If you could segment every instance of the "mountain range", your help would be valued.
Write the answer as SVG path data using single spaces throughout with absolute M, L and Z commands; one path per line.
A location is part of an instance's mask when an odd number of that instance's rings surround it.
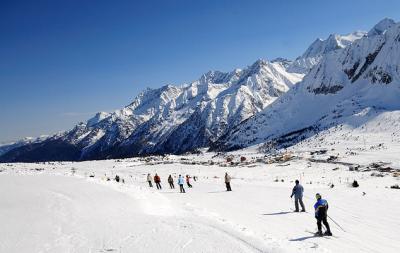
M 389 19 L 385 19 L 380 22 L 365 35 L 343 48 L 326 53 L 321 59 L 299 83 L 264 110 L 233 129 L 213 144 L 212 150 L 234 150 L 258 144 L 262 144 L 268 150 L 288 147 L 326 130 L 345 125 L 354 130 L 372 119 L 385 115 L 389 117 L 379 123 L 386 124 L 386 128 L 380 127 L 377 131 L 391 135 L 396 134 L 399 129 L 396 119 L 398 120 L 400 105 L 400 24 Z
M 215 151 L 227 151 L 245 148 L 254 145 L 259 145 L 265 151 L 287 147 L 317 134 L 322 131 L 343 124 L 357 125 L 385 112 L 399 111 L 400 73 L 400 24 L 390 19 L 384 19 L 367 32 L 356 31 L 347 35 L 332 34 L 326 40 L 316 39 L 301 56 L 292 61 L 280 58 L 271 61 L 259 60 L 249 66 L 229 72 L 209 71 L 192 83 L 178 86 L 167 85 L 157 89 L 147 89 L 141 93 L 128 105 L 121 109 L 111 113 L 101 112 L 85 122 L 80 123 L 71 130 L 42 138 L 0 146 L 0 162 L 34 162 L 38 161 L 110 159 L 155 154 L 181 154 L 187 152 L 195 152 L 202 147 Z

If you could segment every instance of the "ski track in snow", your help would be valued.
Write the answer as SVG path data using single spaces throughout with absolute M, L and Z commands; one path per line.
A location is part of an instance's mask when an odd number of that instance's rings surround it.
M 81 219 L 79 210 L 82 206 L 89 211 L 93 208 L 90 198 L 94 197 L 106 202 L 110 200 L 107 196 L 111 191 L 103 190 L 106 196 L 90 196 L 83 191 L 93 187 L 78 178 L 79 183 L 75 182 L 76 178 L 70 178 L 63 176 L 40 175 L 32 176 L 17 176 L 23 178 L 22 182 L 17 184 L 34 184 L 34 189 L 23 189 L 29 191 L 38 191 L 33 196 L 26 192 L 21 196 L 11 196 L 17 201 L 24 201 L 18 197 L 38 199 L 46 199 L 46 204 L 34 203 L 40 205 L 34 215 L 48 214 L 36 226 L 46 223 L 49 227 L 34 229 L 38 236 L 34 236 L 29 243 L 22 242 L 20 236 L 11 238 L 2 227 L 2 238 L 7 242 L 2 244 L 1 252 L 31 252 L 32 248 L 27 246 L 30 244 L 35 245 L 33 252 L 122 252 L 122 249 L 137 252 L 152 252 L 151 241 L 162 246 L 170 246 L 161 239 L 164 235 L 163 230 L 168 234 L 177 234 L 170 239 L 175 242 L 174 250 L 163 252 L 184 252 L 185 248 L 193 252 L 212 252 L 221 247 L 228 251 L 243 252 L 263 252 L 258 248 L 230 232 L 205 222 L 195 221 L 193 217 L 182 216 L 171 207 L 167 198 L 158 193 L 149 191 L 145 189 L 131 185 L 127 187 L 108 182 L 90 180 L 109 189 L 116 192 L 123 193 L 122 197 L 118 194 L 120 200 L 125 202 L 133 199 L 139 206 L 144 220 L 156 220 L 155 224 L 142 231 L 134 230 L 134 234 L 141 233 L 137 236 L 128 234 L 123 238 L 115 241 L 111 239 L 91 238 L 92 234 L 88 233 L 84 224 L 78 224 L 90 218 Z M 105 218 L 96 225 L 97 229 L 115 226 L 108 219 L 119 217 L 117 213 L 110 215 L 104 213 L 94 219 Z M 14 229 L 15 234 L 28 233 L 25 229 L 31 221 L 28 216 L 23 225 L 16 222 L 10 225 Z M 205 246 L 197 250 L 190 247 L 194 240 L 193 237 L 182 239 L 184 233 L 189 235 L 194 232 L 198 244 Z M 93 239 L 100 242 L 99 246 L 85 247 L 86 243 L 90 244 Z M 2 176 L 2 180 L 20 181 L 12 175 L 10 176 Z M 126 209 L 115 205 L 115 211 L 126 215 Z M 69 184 L 73 184 L 75 188 L 62 189 Z M 18 209 L 18 216 L 29 210 L 22 210 Z M 9 192 L 15 192 L 15 188 L 9 186 Z M 71 195 L 68 190 L 77 191 Z M 127 214 L 127 219 L 135 217 Z M 214 240 L 208 239 L 211 234 Z M 2 182 L 3 187 L 8 184 Z M 130 228 L 123 228 L 128 232 Z M 106 233 L 102 236 L 110 237 Z M 16 243 L 11 240 L 17 239 Z M 118 223 L 125 221 L 121 219 Z

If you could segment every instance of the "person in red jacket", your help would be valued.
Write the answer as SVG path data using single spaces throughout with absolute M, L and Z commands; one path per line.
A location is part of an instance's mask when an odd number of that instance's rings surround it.
M 188 187 L 191 188 L 192 188 L 192 185 L 190 183 L 190 176 L 188 175 L 186 175 L 186 182 Z
M 160 176 L 158 176 L 157 172 L 154 177 L 154 181 L 156 185 L 157 189 L 162 189 L 161 184 L 160 185 L 161 181 Z

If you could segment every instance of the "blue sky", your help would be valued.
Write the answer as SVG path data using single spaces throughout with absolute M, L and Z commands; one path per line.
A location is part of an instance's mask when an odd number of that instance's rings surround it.
M 88 118 L 97 111 L 110 111 L 127 105 L 144 87 L 157 87 L 167 84 L 178 84 L 194 80 L 210 69 L 227 71 L 249 65 L 259 58 L 270 59 L 278 57 L 294 58 L 299 55 L 318 37 L 325 38 L 331 33 L 347 33 L 357 30 L 368 30 L 385 16 L 400 21 L 400 1 L 357 0 L 353 1 L 320 1 L 314 0 L 294 1 L 224 1 L 220 0 L 208 1 L 128 1 L 42 0 L 34 1 L 0 0 L 0 142 L 13 140 L 26 136 L 36 136 L 69 129 L 75 124 Z

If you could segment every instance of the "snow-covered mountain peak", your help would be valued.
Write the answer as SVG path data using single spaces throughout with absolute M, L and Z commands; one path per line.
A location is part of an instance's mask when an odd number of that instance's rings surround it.
M 303 55 L 299 57 L 289 66 L 288 71 L 291 72 L 307 74 L 321 59 L 324 55 L 336 50 L 344 48 L 351 44 L 355 41 L 365 36 L 368 33 L 361 31 L 357 31 L 349 34 L 343 35 L 333 34 L 329 35 L 327 39 L 324 40 L 319 38 L 314 41 L 307 49 L 303 54 Z
M 367 32 L 359 30 L 345 35 L 339 35 L 340 37 L 340 43 L 342 47 L 343 48 L 347 46 L 353 42 L 367 35 Z
M 358 31 L 352 33 L 344 35 L 332 34 L 325 40 L 323 40 L 319 38 L 312 43 L 311 45 L 305 52 L 301 57 L 303 58 L 318 57 L 323 55 L 329 52 L 339 49 L 344 48 L 349 45 L 353 42 L 361 38 L 366 35 L 366 32 Z
M 159 110 L 160 108 L 169 104 L 179 96 L 182 90 L 182 88 L 168 84 L 157 89 L 149 89 L 145 91 L 138 95 L 130 105 L 126 107 L 128 113 L 128 110 L 133 111 L 137 114 L 144 114 L 153 113 Z
M 294 62 L 290 60 L 285 58 L 279 57 L 277 58 L 276 58 L 272 60 L 271 59 L 271 63 L 279 63 L 286 68 L 287 68 Z
M 398 66 L 400 65 L 400 22 L 391 26 L 385 32 L 379 35 L 369 36 L 365 36 L 347 47 L 343 50 L 328 54 L 311 70 L 310 74 L 305 77 L 303 81 L 309 90 L 319 94 L 335 93 L 344 87 L 354 83 L 377 84 L 389 84 L 400 79 Z
M 393 25 L 397 23 L 392 19 L 388 18 L 385 18 L 379 22 L 368 32 L 368 36 L 371 36 L 380 35 L 384 33 L 385 33 L 386 30 L 393 26 Z
M 336 34 L 332 36 L 334 39 L 336 43 L 339 48 L 344 48 L 348 46 L 355 41 L 358 40 L 367 35 L 367 32 L 363 31 L 356 31 L 351 33 L 343 35 L 338 35 Z M 332 51 L 334 50 L 329 50 Z
M 98 112 L 95 116 L 87 121 L 87 126 L 91 127 L 92 126 L 93 126 L 101 121 L 106 118 L 110 116 L 110 113 L 104 112 Z
M 248 66 L 248 71 L 254 73 L 258 72 L 259 71 L 264 67 L 269 66 L 267 65 L 271 62 L 267 62 L 266 60 L 262 59 L 258 59 L 257 61 L 253 63 L 249 68 Z
M 220 84 L 232 82 L 232 78 L 233 80 L 240 72 L 233 71 L 228 73 L 223 72 L 219 71 L 210 71 L 205 74 L 201 76 L 200 81 L 202 83 L 207 83 Z

